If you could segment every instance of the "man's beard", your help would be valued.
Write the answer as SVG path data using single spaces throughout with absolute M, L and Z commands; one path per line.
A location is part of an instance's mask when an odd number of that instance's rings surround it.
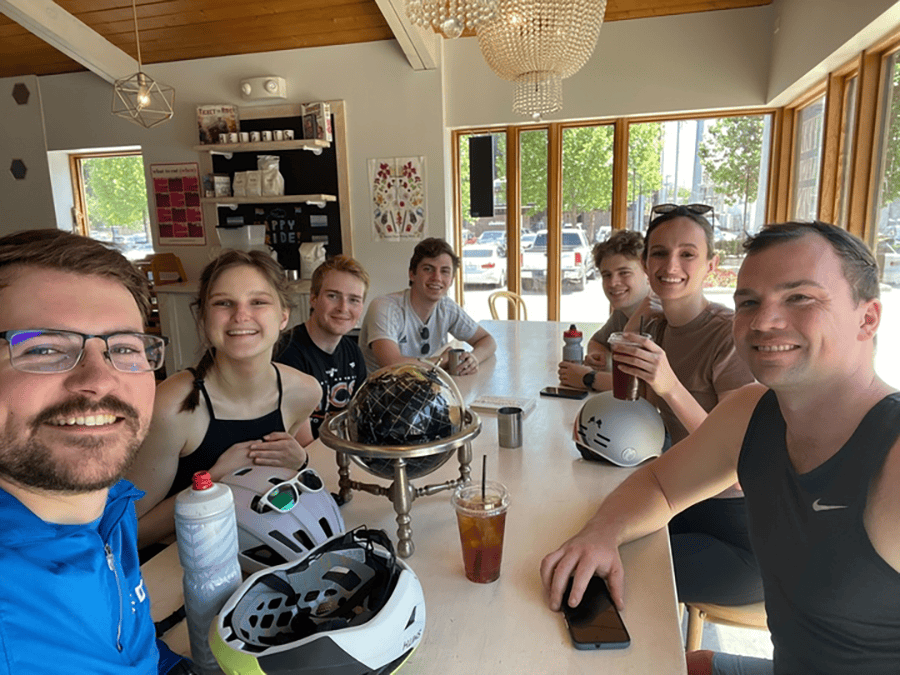
M 146 424 L 142 427 L 138 413 L 133 407 L 113 396 L 107 396 L 99 401 L 78 397 L 44 410 L 27 423 L 26 427 L 30 434 L 24 439 L 12 429 L 4 429 L 0 435 L 0 475 L 21 486 L 53 491 L 80 493 L 96 491 L 110 487 L 122 477 L 133 462 L 146 432 Z M 131 433 L 131 439 L 111 439 L 87 435 L 73 436 L 65 446 L 52 447 L 37 440 L 37 432 L 50 420 L 78 416 L 84 416 L 96 412 L 109 412 L 123 418 L 122 423 Z M 90 466 L 92 470 L 79 472 L 79 468 Z

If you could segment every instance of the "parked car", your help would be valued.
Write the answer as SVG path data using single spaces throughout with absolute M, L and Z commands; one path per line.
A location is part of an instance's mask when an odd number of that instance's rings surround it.
M 521 237 L 521 247 L 523 251 L 531 248 L 535 241 L 537 234 L 535 233 L 524 233 Z
M 896 248 L 884 240 L 878 244 L 877 257 L 878 261 L 881 267 L 882 273 L 881 282 L 893 286 L 900 287 L 900 249 Z
M 505 286 L 507 278 L 506 269 L 506 259 L 499 251 L 497 246 L 493 244 L 473 244 L 463 248 L 463 279 L 465 285 L 476 284 L 486 284 L 501 287 Z
M 481 245 L 495 245 L 501 255 L 505 255 L 506 249 L 506 232 L 501 230 L 485 230 L 478 238 L 477 243 Z
M 562 250 L 561 263 L 563 283 L 572 285 L 578 291 L 584 290 L 588 279 L 593 277 L 595 272 L 590 248 L 583 230 L 576 228 L 563 228 L 562 233 Z M 524 288 L 535 287 L 544 284 L 548 266 L 547 255 L 547 230 L 538 231 L 533 245 L 522 253 L 521 276 Z

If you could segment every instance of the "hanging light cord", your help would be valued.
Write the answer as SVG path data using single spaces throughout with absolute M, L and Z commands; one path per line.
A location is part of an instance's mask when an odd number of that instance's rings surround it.
M 133 14 L 136 45 L 137 54 L 138 70 L 141 71 L 142 69 L 141 55 L 139 39 L 135 0 L 132 0 Z

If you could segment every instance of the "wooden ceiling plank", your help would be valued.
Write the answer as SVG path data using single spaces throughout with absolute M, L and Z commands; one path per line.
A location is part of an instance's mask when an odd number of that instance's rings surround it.
M 138 69 L 136 61 L 75 17 L 50 0 L 0 0 L 0 10 L 5 14 L 55 48 L 83 65 L 110 83 Z

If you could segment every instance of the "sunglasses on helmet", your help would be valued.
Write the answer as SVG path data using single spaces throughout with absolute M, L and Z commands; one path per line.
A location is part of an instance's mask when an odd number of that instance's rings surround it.
M 271 509 L 285 514 L 292 510 L 298 503 L 302 493 L 313 493 L 321 491 L 325 486 L 321 478 L 311 467 L 300 471 L 293 478 L 277 483 L 258 499 L 254 501 L 252 508 L 259 513 L 264 513 Z

